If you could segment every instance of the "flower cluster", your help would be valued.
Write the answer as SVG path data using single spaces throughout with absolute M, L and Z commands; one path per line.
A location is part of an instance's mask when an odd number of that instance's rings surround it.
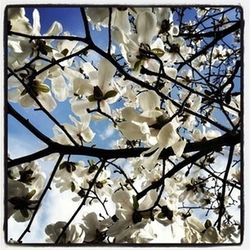
M 45 184 L 45 174 L 41 170 L 39 165 L 35 162 L 31 162 L 31 163 L 19 165 L 14 167 L 8 171 L 8 218 L 12 216 L 17 222 L 23 222 L 29 220 L 32 214 L 32 211 L 36 208 L 39 197 L 40 196 Z

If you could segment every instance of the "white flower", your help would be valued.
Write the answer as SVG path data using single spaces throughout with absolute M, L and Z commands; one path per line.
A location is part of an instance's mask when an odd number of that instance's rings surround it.
M 149 129 L 147 124 L 145 123 L 140 123 L 133 121 L 129 122 L 125 121 L 124 122 L 120 122 L 117 127 L 125 138 L 130 141 L 137 140 L 146 140 L 147 136 L 148 133 L 149 135 Z
M 13 49 L 10 54 L 13 66 L 15 62 L 21 67 L 26 61 L 25 59 L 33 55 L 34 51 L 39 51 L 43 54 L 46 55 L 52 51 L 52 49 L 50 46 L 50 41 L 38 40 L 38 39 L 30 41 L 30 39 L 22 37 L 11 35 L 8 40 L 8 46 Z M 25 15 L 25 8 L 8 8 L 8 16 L 11 26 L 11 31 L 32 35 L 39 36 L 41 28 L 40 21 L 40 16 L 38 10 L 34 8 L 33 15 L 33 24 L 32 27 L 28 19 Z M 43 36 L 59 35 L 62 31 L 62 25 L 58 22 L 54 22 L 50 27 L 48 31 Z
M 8 11 L 8 19 L 10 22 L 11 26 L 11 30 L 17 32 L 29 34 L 32 32 L 32 27 L 30 23 L 29 24 L 29 20 L 25 15 L 25 9 L 23 8 L 9 8 Z
M 204 139 L 209 140 L 220 137 L 221 136 L 221 132 L 217 130 L 210 129 L 206 130 L 208 129 L 204 126 L 202 126 L 202 131 L 198 129 L 194 129 L 192 135 L 192 136 L 195 142 L 196 141 L 200 141 Z
M 191 52 L 191 48 L 187 47 L 184 38 L 180 37 L 168 37 L 168 46 L 166 54 L 168 56 L 168 60 L 171 62 L 181 62 L 187 58 Z
M 83 228 L 84 227 L 80 224 L 73 224 L 69 225 L 64 233 L 60 239 L 58 243 L 63 244 L 82 243 L 85 235 Z M 45 229 L 45 233 L 50 237 L 46 239 L 46 242 L 51 243 L 55 243 L 61 232 L 62 232 L 63 228 L 66 224 L 67 223 L 63 221 L 59 221 L 54 224 L 49 224 Z
M 186 144 L 186 140 L 181 140 L 179 135 L 177 134 L 176 129 L 172 122 L 169 122 L 161 128 L 157 136 L 157 143 L 148 150 L 143 152 L 140 157 L 144 157 L 143 162 L 143 166 L 146 168 L 150 170 L 150 169 L 154 168 L 155 165 L 161 153 L 164 148 L 172 147 L 173 150 L 176 156 L 181 156 L 184 150 Z M 144 156 L 152 152 L 154 152 L 151 156 L 147 157 Z
M 136 27 L 138 35 L 138 41 L 139 43 L 150 44 L 157 31 L 156 26 L 157 22 L 156 17 L 156 15 L 151 12 L 147 11 L 145 11 L 140 13 L 139 13 L 136 20 Z
M 11 215 L 18 222 L 24 222 L 30 219 L 30 218 L 32 214 L 32 209 L 34 209 L 35 208 L 37 204 L 37 200 L 34 200 L 33 197 L 36 192 L 36 190 L 29 191 L 29 188 L 25 186 L 25 184 L 19 181 L 8 179 L 8 219 Z
M 60 189 L 60 193 L 65 191 L 70 190 L 73 192 L 79 192 L 82 185 L 83 181 L 85 181 L 85 177 L 88 173 L 88 169 L 84 166 L 84 162 L 72 162 L 64 161 L 64 162 L 60 164 L 60 166 L 55 175 L 55 177 L 53 181 L 54 182 L 56 187 Z
M 88 143 L 92 141 L 95 135 L 95 134 L 91 129 L 89 126 L 91 115 L 87 113 L 86 114 L 80 117 L 80 121 L 76 119 L 71 115 L 69 116 L 70 120 L 75 124 L 73 125 L 69 124 L 65 124 L 63 125 L 68 132 L 79 145 L 81 145 L 84 143 Z M 67 136 L 60 128 L 55 125 L 53 128 L 54 135 L 53 139 L 57 142 L 61 144 L 68 145 L 73 143 L 71 141 Z
M 92 8 L 92 7 L 86 9 L 86 13 L 89 19 L 95 26 L 97 30 L 100 30 L 100 26 L 107 27 L 108 27 L 109 15 L 109 9 L 107 8 Z M 111 28 L 114 27 L 118 27 L 126 33 L 130 31 L 130 26 L 128 13 L 128 9 L 118 8 L 112 8 L 111 23 Z
M 41 170 L 40 166 L 36 163 L 38 162 L 33 161 L 33 162 L 23 164 L 12 168 L 9 172 L 10 177 L 14 180 L 16 180 L 23 183 L 25 186 L 29 188 L 29 192 L 30 191 L 36 190 L 32 197 L 33 199 L 39 197 L 42 190 L 43 190 L 45 183 L 46 176 L 45 175 Z
M 51 78 L 51 86 L 52 92 L 57 100 L 61 102 L 65 101 L 69 94 L 69 90 L 64 77 L 62 75 L 60 76 Z
M 102 233 L 105 227 L 102 224 L 98 219 L 96 213 L 92 212 L 83 217 L 83 229 L 85 232 L 85 236 L 84 241 L 87 242 L 94 242 L 92 243 L 102 242 L 104 239 L 104 234 Z
M 94 69 L 86 73 L 89 75 L 90 79 L 76 78 L 73 83 L 73 89 L 76 94 L 80 95 L 80 98 L 72 100 L 72 110 L 78 115 L 80 115 L 88 109 L 91 110 L 97 108 L 99 102 L 101 111 L 106 114 L 111 115 L 111 110 L 109 105 L 115 102 L 119 96 L 117 87 L 112 79 L 117 69 L 107 60 L 104 58 L 101 59 L 98 67 L 98 72 Z M 104 118 L 105 116 L 99 114 L 95 114 L 95 118 Z
M 235 169 L 234 167 L 234 169 L 230 169 L 229 175 L 230 173 L 231 177 L 231 178 L 239 183 L 241 183 L 241 172 L 239 168 Z
M 157 23 L 158 29 L 159 34 L 162 39 L 165 39 L 166 36 L 175 36 L 179 34 L 179 28 L 178 26 L 173 24 L 173 15 L 170 8 L 156 8 L 155 11 L 157 19 Z
M 117 207 L 116 212 L 116 217 L 119 219 L 110 226 L 107 232 L 107 236 L 116 237 L 116 240 L 121 237 L 125 237 L 129 232 L 133 232 L 133 230 L 137 230 L 144 227 L 147 223 L 148 219 L 144 219 L 142 214 L 139 212 L 149 208 L 153 205 L 157 198 L 157 193 L 155 190 L 149 191 L 142 201 L 136 201 L 136 199 L 131 196 L 132 194 L 126 191 L 119 190 L 112 195 L 112 199 L 114 203 L 115 203 Z
M 212 226 L 210 221 L 208 219 L 205 224 L 204 226 L 196 217 L 192 216 L 191 216 L 186 219 L 184 223 L 185 229 L 185 238 L 181 240 L 184 243 L 203 243 L 201 242 L 208 243 L 218 243 L 222 240 L 219 234 L 216 229 Z
M 155 14 L 148 10 L 146 10 L 139 13 L 136 18 L 136 24 L 137 34 L 127 34 L 123 31 L 117 27 L 114 28 L 112 32 L 112 36 L 121 48 L 121 51 L 124 58 L 135 71 L 138 71 L 140 67 L 147 58 L 141 54 L 140 49 L 147 51 L 147 50 L 151 50 L 150 46 L 152 45 L 153 39 L 157 34 L 157 20 Z M 164 50 L 160 52 L 164 54 Z
M 198 70 L 200 70 L 204 69 L 207 64 L 207 59 L 206 55 L 203 55 L 199 56 L 192 61 L 192 66 Z
M 36 78 L 33 81 L 26 83 L 30 92 L 37 98 L 45 109 L 50 112 L 54 110 L 57 104 L 56 103 L 50 92 L 50 89 L 48 85 L 43 83 L 43 79 Z M 8 80 L 9 89 L 8 94 L 9 99 L 14 102 L 18 102 L 24 107 L 38 107 L 37 103 L 35 101 L 30 95 L 21 83 L 17 82 L 17 85 L 12 88 L 11 81 L 13 81 L 13 77 Z

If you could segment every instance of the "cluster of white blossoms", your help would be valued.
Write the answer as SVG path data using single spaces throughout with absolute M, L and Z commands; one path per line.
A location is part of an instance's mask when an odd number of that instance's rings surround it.
M 12 216 L 18 222 L 23 222 L 29 220 L 32 214 L 33 210 L 37 207 L 37 203 L 43 189 L 45 185 L 45 178 L 46 180 L 45 174 L 41 171 L 41 167 L 35 162 L 19 165 L 12 168 L 8 172 L 8 218 Z
M 74 203 L 85 200 L 84 205 L 91 208 L 92 203 L 101 204 L 104 210 L 83 214 L 82 220 L 71 224 L 66 229 L 67 221 L 60 221 L 47 225 L 45 232 L 47 236 L 46 242 L 71 243 L 143 243 L 156 242 L 159 235 L 155 229 L 162 225 L 166 231 L 166 243 L 212 243 L 237 242 L 240 234 L 239 221 L 231 220 L 228 212 L 228 222 L 223 219 L 219 229 L 216 225 L 216 219 L 221 212 L 221 202 L 216 185 L 224 185 L 222 175 L 215 179 L 220 170 L 213 170 L 213 165 L 219 153 L 227 155 L 229 150 L 224 148 L 193 162 L 171 176 L 166 176 L 177 164 L 194 154 L 187 151 L 187 144 L 207 142 L 224 135 L 223 124 L 216 128 L 217 117 L 225 116 L 224 120 L 230 120 L 236 127 L 240 120 L 240 95 L 228 97 L 233 91 L 232 79 L 233 71 L 228 70 L 222 81 L 220 103 L 208 103 L 215 100 L 218 89 L 206 75 L 232 56 L 231 66 L 235 63 L 238 52 L 223 44 L 215 45 L 192 60 L 182 67 L 182 63 L 186 62 L 207 44 L 200 39 L 191 43 L 187 41 L 185 34 L 196 25 L 194 19 L 186 24 L 187 28 L 183 36 L 171 8 L 95 8 L 85 8 L 86 20 L 97 34 L 101 29 L 109 29 L 110 41 L 108 52 L 99 49 L 87 38 L 82 40 L 64 31 L 60 23 L 54 22 L 45 34 L 41 34 L 40 16 L 38 10 L 34 9 L 32 22 L 26 17 L 24 8 L 10 8 L 8 12 L 9 27 L 8 48 L 8 67 L 10 74 L 8 81 L 8 101 L 18 103 L 23 107 L 41 110 L 52 114 L 60 103 L 68 104 L 72 113 L 66 114 L 68 122 L 54 126 L 52 140 L 57 144 L 70 147 L 95 146 L 97 133 L 93 124 L 101 120 L 108 120 L 120 138 L 115 143 L 115 149 L 147 148 L 136 157 L 127 159 L 129 167 L 123 170 L 123 165 L 116 161 L 108 161 L 103 165 L 98 161 L 71 161 L 64 158 L 54 176 L 53 183 L 61 192 L 71 191 Z M 16 221 L 21 222 L 29 220 L 45 185 L 45 177 L 36 161 L 10 168 L 8 175 L 8 217 L 12 216 Z M 240 184 L 240 168 L 234 169 L 229 174 L 228 182 L 234 187 Z M 197 8 L 197 18 L 203 17 L 204 13 L 218 13 L 224 9 Z M 192 207 L 206 210 L 207 214 L 213 213 L 212 219 L 195 212 Z M 92 63 L 89 58 L 89 49 L 100 55 Z M 233 198 L 225 197 L 228 206 L 238 203 Z M 172 153 L 162 161 L 161 155 L 166 151 Z M 221 24 L 225 28 L 229 27 L 225 19 Z M 198 24 L 195 31 L 202 35 Z M 218 115 L 220 107 L 223 112 Z

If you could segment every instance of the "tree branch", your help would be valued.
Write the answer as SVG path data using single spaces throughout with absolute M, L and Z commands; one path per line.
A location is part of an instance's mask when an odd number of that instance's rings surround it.
M 42 204 L 43 199 L 45 196 L 50 187 L 51 184 L 57 170 L 60 164 L 63 157 L 63 155 L 61 154 L 58 159 L 56 163 L 48 181 L 45 188 L 44 189 L 39 199 L 34 211 L 30 220 L 26 228 L 19 238 L 18 241 L 20 243 L 22 243 L 22 240 L 24 236 L 25 236 L 27 232 L 30 232 L 30 228 L 37 213 L 41 204 Z
M 25 89 L 33 99 L 35 102 L 43 112 L 47 115 L 49 119 L 53 121 L 65 134 L 75 146 L 78 146 L 77 142 L 76 142 L 64 127 L 45 109 L 41 103 L 36 97 L 32 91 L 30 91 L 30 89 L 22 80 L 11 68 L 8 68 L 8 69 L 15 78 L 22 84 Z
M 55 142 L 53 145 L 34 154 L 14 159 L 8 162 L 8 168 L 12 167 L 16 165 L 21 164 L 28 161 L 34 160 L 53 153 L 61 153 L 69 155 L 82 155 L 99 158 L 99 157 L 107 159 L 107 160 L 117 158 L 126 158 L 139 157 L 142 152 L 148 150 L 148 148 L 143 148 L 121 149 L 104 149 L 91 147 L 81 146 L 76 147 L 68 145 L 62 145 Z M 217 138 L 211 140 L 192 143 L 188 143 L 184 149 L 184 153 L 188 153 L 207 149 L 216 151 L 216 149 L 219 149 L 224 146 L 228 146 L 235 145 L 238 143 L 240 143 L 241 137 L 240 133 L 232 134 L 228 133 Z M 166 158 L 174 154 L 173 150 L 169 146 L 169 148 L 163 150 L 161 154 L 160 153 L 160 158 Z
M 31 132 L 39 139 L 44 142 L 44 143 L 48 145 L 48 144 L 52 144 L 53 142 L 50 138 L 46 136 L 30 123 L 28 119 L 26 119 L 22 116 L 8 103 L 7 106 L 7 113 L 9 113 L 11 115 L 25 127 Z
M 215 221 L 215 226 L 217 223 L 217 228 L 220 233 L 221 227 L 221 221 L 223 216 L 225 212 L 225 199 L 226 191 L 227 181 L 229 173 L 229 172 L 233 158 L 234 148 L 234 146 L 231 146 L 230 148 L 227 165 L 226 168 L 223 180 L 222 192 L 220 198 L 219 197 L 220 204 L 218 218 L 216 222 Z
M 74 213 L 67 223 L 63 228 L 60 234 L 55 242 L 56 245 L 57 243 L 58 245 L 59 241 L 67 229 L 68 227 L 74 219 L 81 209 L 85 204 L 89 196 L 89 194 L 91 191 L 91 190 L 96 183 L 96 181 L 99 175 L 103 169 L 105 165 L 106 161 L 107 160 L 103 160 L 100 167 L 99 168 L 93 179 L 89 184 L 89 187 L 83 199 L 83 200 Z
M 206 53 L 206 51 L 212 47 L 220 40 L 224 37 L 237 30 L 241 27 L 241 21 L 237 21 L 236 23 L 232 25 L 228 28 L 224 30 L 219 33 L 216 33 L 217 36 L 216 36 L 212 42 L 203 47 L 203 48 L 193 55 L 188 59 L 179 65 L 177 69 L 178 71 L 186 64 L 191 62 L 196 58 L 201 55 Z

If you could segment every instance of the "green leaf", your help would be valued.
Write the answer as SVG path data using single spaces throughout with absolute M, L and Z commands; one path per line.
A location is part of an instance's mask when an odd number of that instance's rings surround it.
M 75 184 L 72 182 L 71 183 L 71 191 L 74 192 L 76 188 Z
M 66 48 L 60 52 L 62 53 L 60 54 L 63 54 L 65 57 L 68 53 L 70 51 Z
M 45 48 L 46 52 L 52 52 L 52 48 L 50 46 L 46 45 L 44 45 L 44 50 Z
M 95 95 L 91 95 L 87 97 L 88 101 L 91 102 L 95 102 L 96 100 L 94 96 Z
M 137 61 L 134 65 L 133 71 L 134 70 L 135 71 L 139 71 L 139 69 L 141 65 L 141 60 Z
M 33 190 L 26 195 L 26 199 L 29 200 L 33 197 L 36 192 L 36 190 Z
M 206 230 L 207 229 L 212 226 L 212 222 L 210 220 L 206 220 L 205 225 Z
M 108 91 L 104 96 L 104 100 L 105 99 L 111 98 L 117 95 L 117 91 L 113 90 Z
M 23 217 L 28 218 L 29 216 L 28 210 L 26 209 L 21 209 L 20 211 Z
M 162 219 L 166 217 L 166 215 L 162 212 L 161 212 L 156 216 L 160 219 Z
M 152 49 L 151 52 L 152 52 L 159 57 L 162 57 L 165 53 L 162 49 L 156 48 Z
M 137 199 L 136 196 L 131 197 L 133 198 L 133 207 L 136 211 L 139 207 L 139 204 Z
M 36 86 L 36 90 L 37 88 L 38 92 L 41 92 L 48 93 L 50 90 L 48 86 L 49 85 L 43 84 L 38 84 L 40 85 Z

